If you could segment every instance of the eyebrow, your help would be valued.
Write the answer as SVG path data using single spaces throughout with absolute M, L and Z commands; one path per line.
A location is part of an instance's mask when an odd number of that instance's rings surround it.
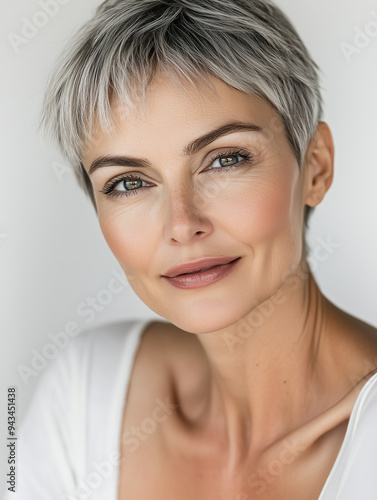
M 237 122 L 226 124 L 205 134 L 186 145 L 181 153 L 185 156 L 189 156 L 194 154 L 220 137 L 236 131 L 248 131 L 261 132 L 262 128 L 253 124 Z M 139 168 L 150 167 L 151 165 L 149 161 L 132 157 L 122 156 L 116 155 L 118 156 L 108 156 L 100 157 L 93 161 L 89 169 L 89 175 L 99 168 L 109 166 L 119 166 Z

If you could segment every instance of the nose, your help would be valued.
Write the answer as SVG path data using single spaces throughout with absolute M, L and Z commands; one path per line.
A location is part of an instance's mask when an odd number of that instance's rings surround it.
M 187 184 L 174 189 L 171 193 L 166 193 L 165 200 L 166 205 L 165 232 L 165 239 L 171 243 L 189 244 L 195 242 L 195 240 L 203 238 L 209 235 L 213 230 L 212 224 L 205 212 L 206 206 L 205 200 Z

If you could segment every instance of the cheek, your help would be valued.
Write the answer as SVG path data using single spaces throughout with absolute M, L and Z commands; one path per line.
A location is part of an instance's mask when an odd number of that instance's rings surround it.
M 155 255 L 155 251 L 157 247 L 156 237 L 153 230 L 156 226 L 150 224 L 150 219 L 147 214 L 140 216 L 140 211 L 136 214 L 121 207 L 117 210 L 99 212 L 99 221 L 102 233 L 110 249 L 122 267 L 126 274 L 130 277 L 139 270 L 145 270 L 147 264 L 151 264 L 151 256 Z
M 253 291 L 254 305 L 260 304 L 274 293 L 297 266 L 302 256 L 302 231 L 300 215 L 301 208 L 300 201 L 300 185 L 294 169 L 284 175 L 278 173 L 269 177 L 265 175 L 255 176 L 247 182 L 234 183 L 226 196 L 219 197 L 216 202 L 218 212 L 217 219 L 226 233 L 231 235 L 234 240 L 241 244 L 240 249 L 244 249 L 249 261 L 249 280 L 244 280 L 249 291 L 249 283 L 253 284 Z
M 300 232 L 298 213 L 300 209 L 297 203 L 298 199 L 295 192 L 295 183 L 292 175 L 280 176 L 271 179 L 261 176 L 247 179 L 232 181 L 227 190 L 216 198 L 216 208 L 218 220 L 226 221 L 228 228 L 233 228 L 232 233 L 241 241 L 257 244 L 267 244 L 279 238 L 286 238 Z
M 295 244 L 298 248 L 300 230 L 298 217 L 299 209 L 295 192 L 295 181 L 294 170 L 292 169 L 284 175 L 275 172 L 269 177 L 265 174 L 253 173 L 249 175 L 222 177 L 216 180 L 211 179 L 197 186 L 192 198 L 202 214 L 212 222 L 216 232 L 216 227 L 236 241 L 250 247 L 255 251 L 262 250 L 266 259 L 271 253 L 282 252 L 286 247 L 291 253 Z M 153 262 L 160 254 L 164 223 L 163 216 L 157 204 L 141 198 L 140 201 L 132 202 L 128 208 L 120 202 L 119 207 L 101 208 L 98 214 L 100 226 L 107 244 L 127 275 L 136 279 L 155 269 Z M 276 170 L 282 172 L 282 165 Z

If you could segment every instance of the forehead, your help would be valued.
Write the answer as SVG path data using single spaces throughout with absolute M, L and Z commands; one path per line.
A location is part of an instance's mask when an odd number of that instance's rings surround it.
M 155 119 L 160 119 L 161 115 L 167 119 L 187 121 L 200 120 L 207 118 L 212 118 L 212 114 L 221 117 L 233 111 L 238 113 L 245 108 L 245 114 L 259 115 L 261 119 L 277 115 L 272 106 L 265 100 L 240 91 L 213 76 L 206 76 L 206 84 L 198 81 L 189 82 L 179 78 L 172 73 L 165 74 L 160 71 L 155 76 L 147 88 L 144 101 L 129 108 L 116 99 L 112 102 L 113 115 L 116 122 L 122 123 L 129 121 L 151 122 Z
M 252 123 L 266 130 L 274 127 L 278 130 L 282 123 L 276 111 L 266 100 L 246 94 L 228 85 L 215 77 L 208 77 L 208 86 L 198 82 L 191 84 L 172 76 L 157 73 L 147 89 L 142 103 L 128 107 L 118 99 L 113 99 L 111 103 L 112 117 L 112 129 L 107 134 L 98 123 L 96 123 L 90 144 L 88 144 L 85 163 L 98 154 L 122 154 L 126 149 L 130 154 L 142 151 L 147 155 L 149 150 L 164 145 L 168 148 L 179 149 L 183 145 L 209 131 L 230 122 L 239 122 Z

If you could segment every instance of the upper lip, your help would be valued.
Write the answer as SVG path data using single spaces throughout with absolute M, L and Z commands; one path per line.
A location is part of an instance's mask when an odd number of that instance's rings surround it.
M 220 265 L 224 265 L 229 263 L 237 259 L 239 257 L 208 257 L 198 260 L 184 263 L 173 267 L 168 270 L 163 276 L 171 278 L 175 277 L 182 274 L 195 272 L 215 266 Z

